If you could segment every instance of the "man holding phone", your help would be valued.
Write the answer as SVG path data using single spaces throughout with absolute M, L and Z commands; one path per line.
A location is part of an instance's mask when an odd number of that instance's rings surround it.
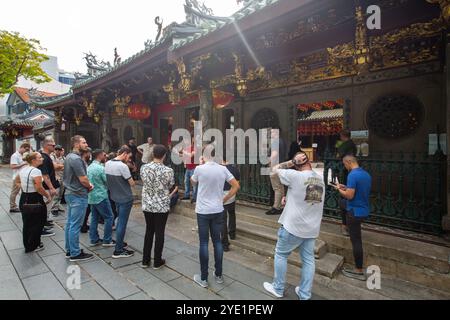
M 352 245 L 355 264 L 355 269 L 343 269 L 343 274 L 348 277 L 364 281 L 367 279 L 363 267 L 363 252 L 361 232 L 361 223 L 368 217 L 370 212 L 369 199 L 371 188 L 371 176 L 364 169 L 360 168 L 356 157 L 352 155 L 348 155 L 343 158 L 343 163 L 345 167 L 349 172 L 347 179 L 347 185 L 343 185 L 338 183 L 334 186 L 347 201 L 346 214 L 346 219 Z
M 287 269 L 287 259 L 292 252 L 298 250 L 301 256 L 302 264 L 301 280 L 299 286 L 294 289 L 300 300 L 310 300 L 315 270 L 315 261 L 314 254 L 315 240 L 319 235 L 320 227 L 323 214 L 325 187 L 322 177 L 312 170 L 311 164 L 305 152 L 300 152 L 295 155 L 294 159 L 278 165 L 273 168 L 273 172 L 278 176 L 282 184 L 288 186 L 286 205 L 278 222 L 282 225 L 278 232 L 278 239 L 275 250 L 274 267 L 274 278 L 272 283 L 264 282 L 264 289 L 279 299 L 284 296 L 285 282 L 285 277 Z M 296 170 L 288 170 L 293 167 Z

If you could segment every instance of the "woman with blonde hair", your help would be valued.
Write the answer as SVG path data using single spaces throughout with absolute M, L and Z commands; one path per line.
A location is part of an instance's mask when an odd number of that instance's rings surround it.
M 23 226 L 23 241 L 26 253 L 39 251 L 45 249 L 41 241 L 41 235 L 47 216 L 46 203 L 51 202 L 51 195 L 43 188 L 43 179 L 41 170 L 37 169 L 43 162 L 43 158 L 41 154 L 37 152 L 31 152 L 24 156 L 24 160 L 29 164 L 22 169 L 21 169 L 15 180 L 17 184 L 21 187 L 22 191 L 19 204 L 19 208 L 22 214 Z M 43 200 L 45 196 L 47 202 Z

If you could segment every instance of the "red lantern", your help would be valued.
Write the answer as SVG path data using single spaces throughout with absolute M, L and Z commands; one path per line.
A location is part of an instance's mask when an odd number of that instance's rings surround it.
M 230 93 L 218 90 L 214 89 L 216 90 L 213 90 L 213 106 L 214 104 L 215 108 L 220 109 L 225 107 L 229 105 L 234 99 L 234 95 Z
M 128 108 L 128 117 L 132 119 L 139 120 L 144 120 L 150 117 L 151 113 L 151 109 L 149 106 L 142 103 L 134 103 L 136 104 L 131 104 Z

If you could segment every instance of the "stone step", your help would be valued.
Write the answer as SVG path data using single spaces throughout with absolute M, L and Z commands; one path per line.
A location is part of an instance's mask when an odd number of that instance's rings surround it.
M 238 216 L 237 220 L 239 221 L 236 227 L 238 233 L 252 239 L 267 243 L 271 245 L 275 245 L 277 241 L 277 234 L 279 227 L 279 223 L 267 223 L 267 226 L 264 224 L 262 219 L 255 219 L 252 221 L 248 215 L 241 222 L 241 217 L 244 217 L 244 214 L 236 213 Z M 195 218 L 195 211 L 194 213 L 195 206 L 186 201 L 187 202 L 181 202 L 179 206 L 176 207 L 177 212 L 186 216 Z M 327 252 L 326 243 L 318 238 L 315 245 L 315 259 L 321 259 Z
M 449 261 L 450 253 L 450 249 L 448 246 L 429 243 L 423 241 L 407 239 L 402 237 L 378 232 L 371 230 L 363 230 L 363 242 L 365 265 L 378 265 L 383 272 L 407 281 L 409 281 L 448 292 L 450 292 L 450 265 Z M 353 258 L 352 247 L 348 237 L 342 235 L 338 224 L 324 220 L 321 227 L 320 239 L 327 243 L 327 251 L 333 253 L 344 256 L 346 263 L 353 264 Z M 279 216 L 269 216 L 265 215 L 265 210 L 243 205 L 237 205 L 237 221 L 253 221 L 261 225 L 274 227 L 277 223 Z
M 241 248 L 248 250 L 269 258 L 274 259 L 275 244 L 271 244 L 242 236 L 240 235 L 234 240 L 230 240 L 230 244 L 235 246 Z M 339 271 L 343 264 L 344 260 L 341 256 L 334 254 L 329 253 L 325 253 L 320 259 L 316 259 L 316 273 L 331 278 L 335 277 Z M 294 266 L 302 268 L 302 263 L 297 253 L 293 253 L 288 259 L 288 263 Z
M 253 223 L 243 221 L 239 221 L 236 228 L 238 233 L 251 239 L 266 243 L 270 245 L 275 246 L 277 239 L 277 235 L 278 229 L 263 226 Z M 325 242 L 319 239 L 317 239 L 315 243 L 315 248 L 314 250 L 316 259 L 322 259 L 327 253 L 327 247 Z

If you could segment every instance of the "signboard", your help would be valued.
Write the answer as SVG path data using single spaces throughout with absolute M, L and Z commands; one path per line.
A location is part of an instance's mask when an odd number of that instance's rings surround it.
M 351 138 L 356 145 L 357 147 L 357 156 L 361 156 L 366 157 L 369 155 L 369 132 L 368 130 L 365 130 L 361 131 L 352 131 L 351 134 Z
M 437 152 L 438 148 L 438 135 L 436 134 L 429 134 L 429 144 L 428 142 L 429 148 L 429 152 L 428 150 L 429 155 L 433 155 Z M 439 140 L 440 150 L 446 155 L 448 154 L 447 145 L 447 134 L 440 134 L 439 136 Z

